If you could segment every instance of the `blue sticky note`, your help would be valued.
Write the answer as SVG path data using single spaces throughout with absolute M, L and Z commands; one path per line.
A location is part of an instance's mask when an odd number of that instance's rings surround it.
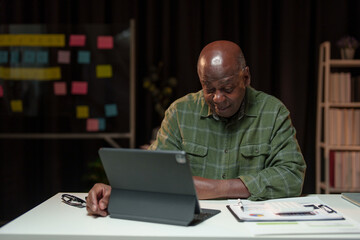
M 35 51 L 27 50 L 28 51 L 24 51 L 23 56 L 23 63 L 35 63 L 36 57 L 36 53 Z
M 0 64 L 7 63 L 8 61 L 8 52 L 6 51 L 0 51 Z
M 78 51 L 78 56 L 77 60 L 79 64 L 89 64 L 90 62 L 90 51 Z
M 117 106 L 116 104 L 106 104 L 105 107 L 105 113 L 106 117 L 114 117 L 118 115 Z
M 106 128 L 106 122 L 104 118 L 98 118 L 99 124 L 99 131 L 104 131 Z
M 19 62 L 19 51 L 11 51 L 10 54 L 10 63 L 13 64 L 18 64 Z
M 47 64 L 49 62 L 48 57 L 48 51 L 43 51 L 44 50 L 40 51 L 37 51 L 36 60 L 37 63 L 42 64 Z

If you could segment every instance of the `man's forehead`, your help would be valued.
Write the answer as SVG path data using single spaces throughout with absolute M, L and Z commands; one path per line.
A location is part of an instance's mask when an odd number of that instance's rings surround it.
M 226 85 L 234 83 L 235 78 L 234 78 L 236 74 L 235 74 L 221 78 L 208 78 L 206 77 L 201 79 L 201 83 L 205 85 L 205 86 L 214 85 Z

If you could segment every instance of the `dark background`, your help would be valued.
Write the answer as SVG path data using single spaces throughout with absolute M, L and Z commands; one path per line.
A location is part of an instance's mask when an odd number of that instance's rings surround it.
M 23 0 L 0 0 L 0 24 L 119 24 L 128 23 L 131 18 L 136 20 L 136 61 L 137 101 L 136 146 L 138 147 L 149 142 L 153 128 L 159 125 L 161 119 L 154 110 L 154 102 L 150 94 L 142 86 L 143 79 L 148 75 L 151 67 L 163 61 L 164 67 L 160 76 L 163 80 L 173 76 L 179 81 L 172 96 L 172 100 L 200 89 L 196 71 L 197 58 L 202 48 L 211 41 L 222 39 L 230 40 L 239 44 L 243 50 L 252 74 L 252 86 L 277 97 L 289 108 L 301 148 L 308 166 L 303 193 L 315 193 L 315 133 L 318 53 L 319 43 L 329 40 L 332 44 L 332 58 L 339 58 L 339 51 L 335 45 L 337 40 L 348 33 L 360 40 L 360 1 L 354 0 L 266 0 L 165 0 L 161 1 L 121 0 Z M 95 177 L 100 175 L 91 164 L 98 162 L 97 148 L 108 145 L 101 140 L 32 140 L 0 139 L 0 220 L 3 224 L 30 209 L 58 192 L 71 192 L 88 191 L 94 181 L 99 179 L 89 179 L 95 172 Z M 23 122 L 21 127 L 26 133 L 27 123 Z M 354 57 L 359 58 L 359 49 Z

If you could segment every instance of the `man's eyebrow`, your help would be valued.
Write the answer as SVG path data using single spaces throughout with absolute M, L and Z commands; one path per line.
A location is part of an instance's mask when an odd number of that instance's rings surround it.
M 231 84 L 234 82 L 230 81 L 236 76 L 234 75 L 230 76 L 229 76 L 219 80 L 221 85 L 224 85 Z M 209 79 L 205 80 L 200 81 L 206 86 L 210 85 L 212 81 L 215 81 L 215 79 Z

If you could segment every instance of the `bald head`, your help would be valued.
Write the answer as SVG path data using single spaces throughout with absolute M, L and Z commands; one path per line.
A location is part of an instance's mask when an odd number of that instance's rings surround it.
M 210 108 L 212 113 L 224 118 L 229 118 L 235 115 L 239 110 L 245 95 L 246 88 L 250 83 L 250 75 L 249 68 L 246 64 L 242 51 L 238 45 L 229 41 L 215 41 L 204 47 L 199 56 L 197 68 L 200 81 L 203 89 L 204 99 Z
M 216 78 L 226 76 L 233 73 L 238 71 L 246 67 L 246 62 L 242 51 L 238 45 L 230 41 L 221 40 L 213 42 L 204 47 L 199 56 L 197 68 L 200 79 L 203 78 L 200 76 L 207 76 L 207 78 Z

